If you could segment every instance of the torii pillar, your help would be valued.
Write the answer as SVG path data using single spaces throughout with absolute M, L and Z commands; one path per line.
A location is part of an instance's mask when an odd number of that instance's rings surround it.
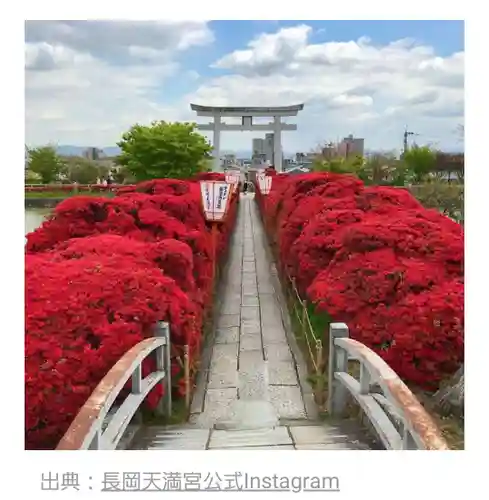
M 274 165 L 277 172 L 281 172 L 283 169 L 281 135 L 283 131 L 293 131 L 297 130 L 297 125 L 293 124 L 286 124 L 281 121 L 283 117 L 293 116 L 297 116 L 298 112 L 304 109 L 302 104 L 292 106 L 276 107 L 214 107 L 191 104 L 191 109 L 197 112 L 197 116 L 205 116 L 213 118 L 213 122 L 206 124 L 198 124 L 197 129 L 205 131 L 213 131 L 213 154 L 214 158 L 213 171 L 221 171 L 220 158 L 220 135 L 222 131 L 273 131 L 274 135 Z M 222 122 L 222 117 L 240 117 L 242 121 L 241 125 L 235 125 L 227 124 Z M 273 117 L 273 122 L 266 124 L 253 124 L 253 117 Z

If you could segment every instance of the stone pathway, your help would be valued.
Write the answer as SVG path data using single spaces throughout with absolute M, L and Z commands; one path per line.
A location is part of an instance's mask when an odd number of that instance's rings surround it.
M 236 231 L 231 245 L 227 280 L 222 290 L 221 308 L 216 327 L 215 343 L 210 364 L 203 408 L 194 408 L 190 423 L 203 428 L 218 428 L 272 426 L 280 419 L 294 420 L 307 418 L 295 364 L 287 339 L 279 306 L 271 278 L 273 268 L 267 250 L 267 242 L 257 208 L 252 195 L 243 195 L 240 202 Z

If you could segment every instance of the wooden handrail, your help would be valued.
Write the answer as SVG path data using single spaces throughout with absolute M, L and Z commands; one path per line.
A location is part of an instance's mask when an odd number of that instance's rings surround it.
M 159 412 L 165 412 L 167 416 L 171 416 L 171 369 L 169 323 L 159 322 L 155 329 L 155 337 L 143 340 L 126 352 L 101 381 L 78 413 L 67 431 L 57 446 L 56 450 L 84 450 L 88 449 L 105 450 L 115 450 L 128 425 L 150 391 L 159 383 L 164 384 L 164 396 L 159 408 Z M 101 429 L 113 404 L 130 378 L 132 378 L 132 384 L 131 393 L 112 416 L 105 430 Z M 142 363 L 152 352 L 156 352 L 156 371 L 142 379 Z
M 346 397 L 349 392 L 363 410 L 386 449 L 396 450 L 405 449 L 428 450 L 448 450 L 449 448 L 438 427 L 416 397 L 384 360 L 364 344 L 350 338 L 347 325 L 343 323 L 331 323 L 330 328 L 329 371 L 328 412 L 333 416 L 342 414 L 346 406 Z M 355 379 L 348 373 L 348 360 L 360 361 L 360 380 Z

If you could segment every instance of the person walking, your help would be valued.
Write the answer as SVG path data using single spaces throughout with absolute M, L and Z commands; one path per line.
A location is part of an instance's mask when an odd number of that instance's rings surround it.
M 245 174 L 245 178 L 243 186 L 243 193 L 247 193 L 248 189 L 248 174 Z

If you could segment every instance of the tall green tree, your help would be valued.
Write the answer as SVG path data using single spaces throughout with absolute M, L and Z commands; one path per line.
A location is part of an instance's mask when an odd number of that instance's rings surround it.
M 96 182 L 99 175 L 99 169 L 95 162 L 81 157 L 79 158 L 73 158 L 70 163 L 68 167 L 68 177 L 71 182 L 76 182 L 80 184 L 92 184 Z
M 413 181 L 416 183 L 421 183 L 426 180 L 429 174 L 435 170 L 436 162 L 436 153 L 427 146 L 415 146 L 404 153 L 403 160 L 409 170 L 411 170 L 413 174 Z
M 339 157 L 329 159 L 325 159 L 320 157 L 316 158 L 313 163 L 313 171 L 320 172 L 329 172 L 341 174 L 352 174 L 357 175 L 364 162 L 363 156 L 352 156 L 347 158 Z
M 43 184 L 48 184 L 59 179 L 59 175 L 66 171 L 66 165 L 57 153 L 55 147 L 49 145 L 40 147 L 28 149 L 28 170 L 40 176 Z
M 117 163 L 126 167 L 138 181 L 160 178 L 189 178 L 202 170 L 205 164 L 205 160 L 209 158 L 212 149 L 206 138 L 197 132 L 196 124 L 190 123 L 155 121 L 149 127 L 137 124 L 124 134 L 118 145 L 122 151 Z

